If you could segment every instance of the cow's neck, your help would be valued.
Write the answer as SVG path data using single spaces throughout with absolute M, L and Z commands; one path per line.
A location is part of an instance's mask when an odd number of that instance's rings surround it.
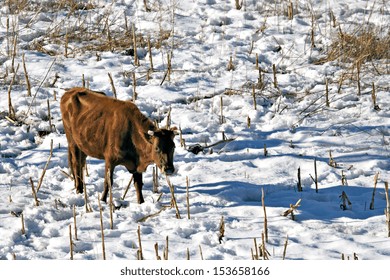
M 139 132 L 139 144 L 138 148 L 139 156 L 140 161 L 138 166 L 137 169 L 138 172 L 144 172 L 149 165 L 153 163 L 154 163 L 153 154 L 153 143 L 146 138 L 149 130 L 155 130 L 155 128 L 154 124 L 150 120 L 143 116 L 146 119 L 144 119 L 140 122 L 140 126 L 137 131 Z

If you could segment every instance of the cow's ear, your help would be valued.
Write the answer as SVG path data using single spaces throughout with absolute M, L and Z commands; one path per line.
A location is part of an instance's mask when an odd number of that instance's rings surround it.
M 175 126 L 169 129 L 173 132 L 173 135 L 179 135 L 179 132 L 177 127 Z

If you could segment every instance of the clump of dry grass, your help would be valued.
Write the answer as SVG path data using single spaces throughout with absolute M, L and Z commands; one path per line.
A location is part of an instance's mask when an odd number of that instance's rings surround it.
M 367 61 L 386 59 L 390 59 L 390 32 L 384 36 L 380 36 L 373 30 L 365 30 L 361 32 L 357 32 L 350 34 L 339 32 L 338 36 L 334 42 L 330 46 L 329 51 L 327 56 L 327 60 L 332 61 L 338 59 L 357 61 L 363 63 Z
M 32 11 L 51 12 L 55 12 L 61 10 L 66 10 L 72 12 L 72 13 L 77 10 L 89 10 L 95 8 L 95 5 L 91 1 L 75 0 L 69 0 L 49 1 L 44 3 L 40 0 L 6 0 L 5 5 L 8 7 L 10 14 L 16 14 L 22 12 Z
M 315 63 L 320 64 L 333 61 L 336 62 L 344 69 L 339 78 L 338 83 L 338 92 L 340 92 L 343 85 L 348 82 L 357 83 L 357 94 L 360 95 L 362 90 L 371 86 L 371 82 L 367 83 L 367 78 L 372 77 L 372 74 L 377 75 L 390 74 L 390 31 L 384 32 L 367 24 L 359 25 L 353 32 L 343 32 L 339 26 L 339 31 L 332 43 L 328 46 L 326 56 Z M 363 77 L 366 82 L 361 82 Z
M 135 38 L 137 47 L 144 48 L 148 47 L 148 39 L 150 36 L 150 46 L 157 49 L 165 45 L 172 36 L 171 30 L 165 30 L 161 29 L 154 34 L 144 34 L 131 30 L 132 25 L 126 13 L 113 17 L 111 13 L 100 14 L 100 8 L 96 1 L 86 0 L 61 0 L 57 1 L 43 2 L 36 0 L 7 0 L 3 6 L 8 8 L 10 14 L 36 15 L 42 13 L 48 13 L 53 15 L 53 21 L 51 27 L 46 30 L 44 34 L 31 41 L 26 49 L 35 50 L 53 56 L 64 54 L 66 57 L 71 56 L 76 56 L 81 53 L 86 52 L 122 51 L 129 55 L 134 55 L 133 47 Z M 66 18 L 60 19 L 57 15 L 60 10 L 66 13 Z M 34 24 L 34 21 L 29 23 L 28 29 Z M 90 18 L 94 18 L 93 22 Z

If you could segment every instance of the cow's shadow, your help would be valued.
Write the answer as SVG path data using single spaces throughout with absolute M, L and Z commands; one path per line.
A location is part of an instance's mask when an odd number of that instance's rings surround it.
M 280 211 L 281 216 L 285 210 L 290 209 L 290 204 L 294 204 L 301 198 L 301 202 L 296 212 L 296 221 L 315 220 L 322 220 L 325 222 L 332 222 L 332 220 L 344 217 L 354 219 L 366 219 L 375 216 L 384 215 L 384 211 L 386 204 L 385 190 L 378 187 L 375 193 L 373 209 L 370 209 L 373 191 L 372 187 L 352 186 L 336 186 L 321 188 L 317 191 L 309 187 L 304 188 L 302 192 L 298 192 L 297 189 L 291 186 L 271 185 L 258 185 L 246 182 L 234 181 L 219 181 L 219 182 L 191 185 L 189 191 L 194 195 L 207 195 L 226 203 L 217 204 L 213 203 L 218 207 L 255 206 L 262 207 L 262 191 L 264 191 L 264 199 L 266 208 L 274 208 Z M 175 186 L 177 194 L 184 194 L 186 191 L 186 186 Z M 342 193 L 344 192 L 346 196 L 343 201 Z

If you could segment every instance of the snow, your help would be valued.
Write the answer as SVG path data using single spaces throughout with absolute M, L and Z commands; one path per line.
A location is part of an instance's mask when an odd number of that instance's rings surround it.
M 390 20 L 387 1 L 292 1 L 297 6 L 292 21 L 283 13 L 284 1 L 245 1 L 241 10 L 237 10 L 233 1 L 148 1 L 152 11 L 145 12 L 143 1 L 90 1 L 95 8 L 83 11 L 50 11 L 49 1 L 30 1 L 42 8 L 38 15 L 31 9 L 11 14 L 7 4 L 1 4 L 0 17 L 1 100 L 0 109 L 0 259 L 48 260 L 70 259 L 69 224 L 73 232 L 73 258 L 80 260 L 102 260 L 102 242 L 98 196 L 103 191 L 104 161 L 88 158 L 87 190 L 91 212 L 86 211 L 83 195 L 76 194 L 72 180 L 68 177 L 67 146 L 59 108 L 59 101 L 65 89 L 81 85 L 83 76 L 89 88 L 114 95 L 107 74 L 112 73 L 118 99 L 131 100 L 133 96 L 132 71 L 137 75 L 137 104 L 144 114 L 165 124 L 170 109 L 172 125 L 180 127 L 187 146 L 211 144 L 222 140 L 222 132 L 233 141 L 207 149 L 196 155 L 186 150 L 176 137 L 175 166 L 178 172 L 169 178 L 174 187 L 181 218 L 177 219 L 175 207 L 170 207 L 171 195 L 164 175 L 159 176 L 159 195 L 152 192 L 152 165 L 144 174 L 144 204 L 138 206 L 133 186 L 122 201 L 122 196 L 132 176 L 122 167 L 117 167 L 114 174 L 113 197 L 122 206 L 113 213 L 113 229 L 110 229 L 109 205 L 102 203 L 103 226 L 106 258 L 112 260 L 136 260 L 139 246 L 137 231 L 139 226 L 144 259 L 154 260 L 156 242 L 161 257 L 168 237 L 169 241 L 169 259 L 182 260 L 187 259 L 187 248 L 191 259 L 216 260 L 250 260 L 255 240 L 260 245 L 264 226 L 264 213 L 261 199 L 263 190 L 268 226 L 268 241 L 264 244 L 272 260 L 281 260 L 288 239 L 285 258 L 291 260 L 338 260 L 342 256 L 367 260 L 384 260 L 390 258 L 390 247 L 384 210 L 386 206 L 385 183 L 389 181 L 390 105 L 388 61 L 383 61 L 387 71 L 366 71 L 361 74 L 362 94 L 357 96 L 357 82 L 348 78 L 339 89 L 339 80 L 346 69 L 337 60 L 316 65 L 340 30 L 333 27 L 329 15 L 332 10 L 341 29 L 351 33 L 362 23 L 388 31 Z M 31 49 L 32 42 L 44 42 L 47 31 L 62 27 L 75 28 L 85 19 L 89 33 L 102 18 L 108 18 L 112 32 L 124 29 L 125 13 L 129 22 L 134 22 L 138 32 L 156 42 L 161 31 L 173 31 L 173 35 L 158 48 L 152 48 L 155 71 L 146 79 L 149 62 L 147 46 L 139 48 L 140 66 L 134 66 L 134 56 L 125 55 L 123 50 L 103 51 L 81 51 L 89 42 L 69 42 L 69 57 L 64 56 L 64 45 L 53 39 L 44 45 L 45 52 Z M 8 89 L 12 76 L 11 69 L 12 59 L 7 54 L 7 18 L 18 27 L 19 43 L 15 63 L 20 65 L 11 95 L 19 124 L 8 121 Z M 257 53 L 266 88 L 257 91 L 255 109 L 251 86 L 258 83 L 259 73 L 255 66 Z M 21 55 L 25 55 L 26 65 L 32 86 L 32 97 L 27 97 Z M 47 163 L 42 185 L 37 194 L 39 206 L 34 201 L 30 180 L 37 186 Z M 372 82 L 376 85 L 377 103 L 381 110 L 374 110 L 371 96 Z M 164 79 L 168 53 L 172 54 L 172 74 Z M 281 215 L 301 198 L 300 206 L 294 211 L 294 217 Z M 48 103 L 54 132 L 40 137 L 37 132 L 49 130 Z M 373 211 L 370 207 L 375 176 L 379 172 Z M 190 220 L 187 217 L 186 190 L 187 177 L 189 181 Z M 311 47 L 312 14 L 315 20 L 315 48 Z M 273 86 L 272 64 L 277 68 L 278 90 Z M 325 79 L 329 80 L 329 108 L 325 104 Z M 345 210 L 341 209 L 343 191 L 351 202 Z M 226 225 L 224 237 L 219 241 L 221 217 Z M 315 160 L 318 174 L 318 193 L 313 180 Z M 227 71 L 230 56 L 235 67 L 234 71 Z M 303 191 L 297 189 L 299 167 Z M 75 239 L 73 207 L 76 215 L 77 235 Z M 142 221 L 138 220 L 162 210 L 159 214 Z M 330 150 L 336 166 L 330 166 Z M 342 185 L 342 174 L 347 179 L 347 185 Z M 53 144 L 53 152 L 49 162 L 51 140 Z M 21 214 L 26 232 L 22 233 Z M 223 104 L 223 123 L 221 116 L 221 99 Z

